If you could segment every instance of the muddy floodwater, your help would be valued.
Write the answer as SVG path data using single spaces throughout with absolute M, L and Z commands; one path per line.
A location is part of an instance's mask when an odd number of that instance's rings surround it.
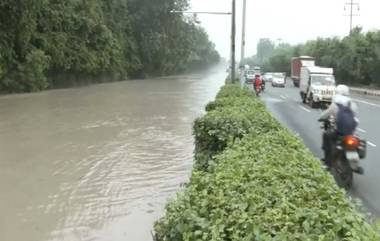
M 165 204 L 180 188 L 180 184 L 188 180 L 192 165 L 193 140 L 192 135 L 192 124 L 194 119 L 202 114 L 205 104 L 213 98 L 224 81 L 226 74 L 223 66 L 200 73 L 188 75 L 163 78 L 120 82 L 73 89 L 47 91 L 43 93 L 0 96 L 0 241 L 150 241 L 153 222 L 163 214 Z

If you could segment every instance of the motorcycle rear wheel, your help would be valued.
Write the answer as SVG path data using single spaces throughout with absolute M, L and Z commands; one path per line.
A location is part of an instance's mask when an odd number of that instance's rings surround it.
M 350 190 L 353 184 L 353 172 L 348 161 L 345 156 L 345 154 L 341 151 L 337 151 L 334 156 L 334 159 L 332 163 L 331 172 L 338 186 L 347 190 Z

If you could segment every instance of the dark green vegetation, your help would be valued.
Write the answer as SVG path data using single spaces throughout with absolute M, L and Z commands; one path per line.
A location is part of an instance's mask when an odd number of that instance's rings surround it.
M 194 128 L 196 143 L 196 165 L 190 181 L 182 192 L 167 207 L 165 217 L 155 223 L 156 241 L 229 240 L 243 241 L 262 240 L 311 240 L 331 241 L 340 240 L 365 240 L 376 241 L 380 239 L 374 230 L 355 209 L 353 205 L 346 199 L 344 191 L 338 188 L 330 175 L 321 168 L 320 164 L 304 146 L 301 141 L 280 125 L 265 109 L 262 103 L 248 90 L 241 90 L 238 86 L 228 85 L 221 90 L 216 99 L 207 106 L 207 114 L 196 121 Z
M 320 38 L 316 40 L 309 41 L 304 44 L 292 46 L 288 44 L 281 44 L 276 46 L 270 39 L 261 39 L 257 47 L 257 55 L 245 60 L 250 66 L 257 65 L 262 66 L 263 70 L 269 72 L 285 72 L 290 73 L 290 61 L 292 57 L 303 55 L 307 55 L 315 57 L 319 66 L 333 67 L 338 81 L 342 83 L 357 85 L 371 85 L 380 86 L 380 31 L 362 33 L 360 28 L 356 28 L 351 35 L 342 39 L 336 38 L 328 38 L 324 39 Z
M 188 18 L 180 14 L 169 12 L 173 10 L 185 10 L 188 5 L 187 0 L 67 0 L 63 1 L 53 0 L 0 0 L 0 92 L 25 92 L 42 90 L 47 88 L 87 81 L 117 80 L 127 77 L 143 77 L 147 75 L 162 75 L 171 74 L 194 68 L 206 66 L 219 61 L 219 56 L 204 30 L 195 24 L 194 19 Z

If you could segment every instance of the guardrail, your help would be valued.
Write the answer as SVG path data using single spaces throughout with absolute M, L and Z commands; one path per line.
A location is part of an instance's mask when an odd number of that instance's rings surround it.
M 380 96 L 380 90 L 373 90 L 364 88 L 350 87 L 351 92 L 354 93 L 363 95 L 374 96 Z

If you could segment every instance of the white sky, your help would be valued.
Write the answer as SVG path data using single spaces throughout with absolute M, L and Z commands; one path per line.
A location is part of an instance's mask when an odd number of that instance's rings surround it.
M 349 17 L 343 16 L 348 13 L 349 6 L 344 12 L 344 3 L 350 1 L 337 0 L 247 0 L 247 18 L 246 41 L 246 56 L 252 56 L 256 51 L 256 45 L 259 38 L 270 38 L 274 40 L 282 39 L 282 42 L 287 42 L 292 44 L 299 43 L 318 37 L 346 36 L 349 31 Z M 223 57 L 229 57 L 230 51 L 230 44 L 231 18 L 227 15 L 223 16 L 213 15 L 198 15 L 201 24 L 207 31 L 211 39 L 216 45 L 217 49 Z M 363 27 L 365 30 L 380 29 L 380 0 L 356 0 L 360 5 L 360 11 L 355 7 L 354 12 L 361 15 L 353 19 L 354 26 L 358 25 Z M 232 0 L 190 0 L 193 11 L 214 11 L 231 12 Z M 242 6 L 243 0 L 236 0 L 237 4 L 237 57 L 240 58 L 241 38 Z

